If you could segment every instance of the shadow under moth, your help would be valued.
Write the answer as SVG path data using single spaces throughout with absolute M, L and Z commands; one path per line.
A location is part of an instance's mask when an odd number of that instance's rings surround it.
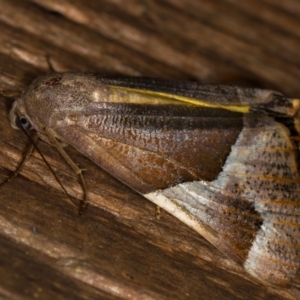
M 51 144 L 69 144 L 102 168 L 148 199 L 167 211 L 195 230 L 225 254 L 241 264 L 252 276 L 270 285 L 288 286 L 296 275 L 300 262 L 300 192 L 299 161 L 300 100 L 288 98 L 277 92 L 268 90 L 207 85 L 191 82 L 136 78 L 124 78 L 116 79 L 81 73 L 49 73 L 36 79 L 14 103 L 10 115 L 11 124 L 15 128 L 35 129 L 39 137 Z

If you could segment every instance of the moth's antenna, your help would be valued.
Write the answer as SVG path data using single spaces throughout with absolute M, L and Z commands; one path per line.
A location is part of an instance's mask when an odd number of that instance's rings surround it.
M 50 59 L 50 55 L 47 54 L 46 56 L 46 60 L 48 65 L 48 67 L 51 73 L 52 72 L 57 72 L 54 67 Z
M 36 143 L 37 138 L 32 138 L 28 133 L 24 127 L 23 127 L 21 122 L 20 121 L 21 125 L 20 128 L 25 134 L 31 142 L 32 144 L 32 146 L 30 152 L 27 149 L 26 155 L 25 157 L 30 155 L 32 151 L 33 148 L 35 148 L 53 175 L 54 177 L 61 187 L 70 200 L 71 200 L 72 204 L 78 207 L 78 206 L 75 201 L 69 194 L 52 168 L 40 150 Z M 17 170 L 19 170 L 21 164 L 23 165 L 25 160 L 24 157 L 23 159 Z M 80 205 L 79 208 L 79 214 L 82 214 L 82 210 Z

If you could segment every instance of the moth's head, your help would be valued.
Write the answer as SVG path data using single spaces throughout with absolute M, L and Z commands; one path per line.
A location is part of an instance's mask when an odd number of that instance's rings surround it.
M 102 100 L 106 97 L 104 85 L 92 75 L 81 73 L 70 72 L 68 73 L 52 73 L 40 76 L 32 82 L 29 86 L 14 103 L 10 113 L 10 119 L 11 123 L 14 128 L 20 128 L 20 122 L 25 125 L 34 129 L 40 131 L 45 127 L 50 127 L 57 126 L 69 114 L 77 113 L 84 110 L 86 105 L 95 101 L 95 90 Z M 32 125 L 27 124 L 26 120 Z
M 54 111 L 57 106 L 58 102 L 54 100 L 56 95 L 58 94 L 53 87 L 56 84 L 60 82 L 62 75 L 58 73 L 51 74 L 47 74 L 39 77 L 32 82 L 27 89 L 23 91 L 19 97 L 15 100 L 11 109 L 9 116 L 12 127 L 19 130 L 21 126 L 26 129 L 34 129 L 38 131 L 43 127 L 48 126 Z

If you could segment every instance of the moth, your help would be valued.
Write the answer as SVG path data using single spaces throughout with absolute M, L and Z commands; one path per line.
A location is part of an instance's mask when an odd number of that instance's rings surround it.
M 277 92 L 268 90 L 208 85 L 191 82 L 136 78 L 121 78 L 117 79 L 82 73 L 69 72 L 47 74 L 37 78 L 14 103 L 10 113 L 10 120 L 13 128 L 23 127 L 36 130 L 42 139 L 50 143 L 62 143 L 71 145 L 95 163 L 127 185 L 195 230 L 225 254 L 241 264 L 253 276 L 270 285 L 287 286 L 292 282 L 299 268 L 300 232 L 300 194 L 299 161 L 300 100 L 288 98 Z

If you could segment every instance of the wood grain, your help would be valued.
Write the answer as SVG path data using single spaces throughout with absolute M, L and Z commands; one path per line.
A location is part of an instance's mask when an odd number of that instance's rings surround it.
M 300 287 L 299 276 L 290 290 L 280 290 L 262 285 L 246 274 L 244 270 L 175 218 L 163 212 L 160 220 L 156 219 L 154 206 L 103 171 L 72 149 L 66 149 L 80 167 L 86 169 L 85 176 L 88 186 L 90 204 L 81 218 L 35 151 L 27 162 L 20 176 L 0 188 L 0 241 L 0 298 L 19 299 L 156 299 L 300 299 Z M 0 90 L 21 92 L 36 76 L 49 71 L 48 58 L 56 71 L 78 70 L 99 73 L 198 80 L 203 82 L 228 83 L 273 88 L 296 98 L 300 96 L 300 35 L 299 30 L 300 4 L 297 0 L 275 1 L 178 0 L 130 1 L 112 0 L 43 1 L 39 0 L 0 0 Z M 28 142 L 22 133 L 11 129 L 7 116 L 13 99 L 2 97 L 0 103 L 0 182 L 4 181 L 21 159 Z M 55 151 L 45 143 L 39 142 L 41 149 L 71 195 L 79 200 L 83 195 L 76 177 Z

